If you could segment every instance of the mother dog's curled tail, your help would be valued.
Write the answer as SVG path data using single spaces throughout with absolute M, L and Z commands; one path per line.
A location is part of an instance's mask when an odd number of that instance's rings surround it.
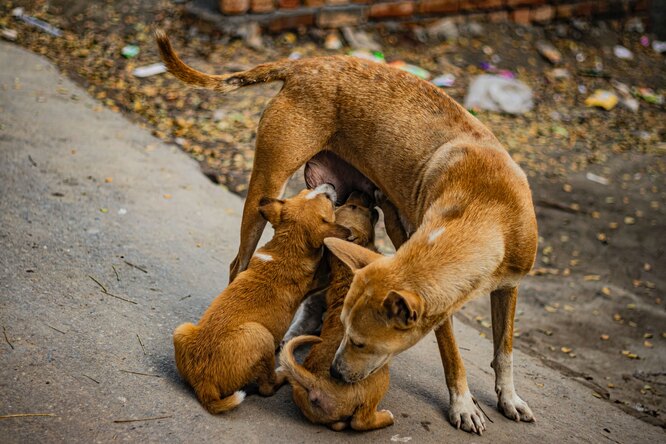
M 292 62 L 286 61 L 263 64 L 249 70 L 236 73 L 221 75 L 212 75 L 203 73 L 190 67 L 180 59 L 174 50 L 165 32 L 157 28 L 155 35 L 160 54 L 169 72 L 185 83 L 202 88 L 212 89 L 223 93 L 254 84 L 285 80 L 288 72 L 287 67 Z

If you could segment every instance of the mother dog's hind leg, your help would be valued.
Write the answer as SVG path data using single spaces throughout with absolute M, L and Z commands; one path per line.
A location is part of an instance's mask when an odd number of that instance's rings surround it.
M 265 197 L 278 199 L 291 175 L 302 165 L 324 147 L 331 135 L 332 128 L 310 110 L 295 107 L 293 101 L 277 95 L 264 112 L 258 128 L 254 163 L 241 223 L 240 243 L 238 252 L 230 267 L 230 282 L 234 280 L 237 274 L 246 269 L 260 239 L 266 223 L 258 211 L 260 200 Z
M 518 290 L 514 288 L 494 290 L 491 294 L 491 307 L 494 353 L 494 357 L 491 365 L 495 372 L 496 377 L 495 388 L 498 398 L 498 409 L 507 417 L 516 421 L 523 421 L 530 422 L 534 421 L 534 416 L 528 404 L 516 394 L 513 378 L 512 346 L 515 310 Z

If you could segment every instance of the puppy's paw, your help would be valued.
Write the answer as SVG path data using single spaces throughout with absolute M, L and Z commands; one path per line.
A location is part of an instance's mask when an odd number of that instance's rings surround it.
M 496 388 L 496 391 L 498 395 L 498 410 L 508 418 L 516 421 L 533 422 L 535 421 L 534 415 L 527 403 L 516 394 L 515 390 Z
M 472 433 L 476 433 L 481 435 L 486 428 L 484 416 L 482 412 L 476 404 L 470 392 L 468 391 L 460 395 L 451 394 L 451 404 L 449 412 L 449 419 L 452 425 L 459 429 Z

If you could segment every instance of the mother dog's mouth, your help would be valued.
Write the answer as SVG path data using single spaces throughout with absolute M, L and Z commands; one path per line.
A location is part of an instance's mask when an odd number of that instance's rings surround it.
M 377 186 L 353 166 L 342 159 L 331 151 L 321 151 L 309 160 L 306 164 L 304 173 L 306 186 L 310 189 L 315 189 L 323 184 L 329 184 L 333 186 L 337 195 L 337 199 L 335 203 L 339 205 L 343 204 L 354 190 L 361 191 L 372 197 Z

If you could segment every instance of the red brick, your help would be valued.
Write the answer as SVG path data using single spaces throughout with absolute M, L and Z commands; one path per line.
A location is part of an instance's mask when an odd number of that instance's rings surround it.
M 369 17 L 375 18 L 402 17 L 409 16 L 413 14 L 415 10 L 415 3 L 410 1 L 406 1 L 404 2 L 380 3 L 376 3 L 370 6 L 369 13 Z
M 459 0 L 422 0 L 419 8 L 419 12 L 424 14 L 433 13 L 453 13 L 458 11 L 459 4 Z
M 566 4 L 562 5 L 558 5 L 556 9 L 556 14 L 557 18 L 571 18 L 573 15 L 574 9 L 574 5 L 570 4 Z
M 319 7 L 324 5 L 325 4 L 325 0 L 304 0 L 304 2 L 305 6 L 312 7 Z
M 521 6 L 534 6 L 542 4 L 546 1 L 544 0 L 506 0 L 506 5 L 511 8 Z
M 509 18 L 509 15 L 507 11 L 494 11 L 496 12 L 492 12 L 488 13 L 488 18 L 489 22 L 494 23 L 501 23 L 508 22 Z
M 511 19 L 516 23 L 522 25 L 530 25 L 530 10 L 525 8 L 521 9 L 518 9 L 511 12 Z
M 220 0 L 220 9 L 222 13 L 227 14 L 242 14 L 248 11 L 250 4 L 250 0 Z
M 306 27 L 315 25 L 314 13 L 297 13 L 296 11 L 291 13 L 275 13 L 268 24 L 268 28 L 270 32 L 278 32 L 287 29 L 294 29 L 305 26 Z
M 275 7 L 273 0 L 251 0 L 251 11 L 257 13 L 262 13 L 269 12 L 273 11 Z
M 300 5 L 300 0 L 277 0 L 278 6 L 278 8 L 283 9 L 294 9 L 299 7 Z
M 535 22 L 541 23 L 545 23 L 550 21 L 554 18 L 555 12 L 554 8 L 549 5 L 544 5 L 531 10 L 531 20 Z
M 366 17 L 366 8 L 357 7 L 352 9 L 323 9 L 318 12 L 317 19 L 317 25 L 321 28 L 338 28 L 344 26 L 355 26 L 365 21 Z
M 503 0 L 459 0 L 459 9 L 462 11 L 470 11 L 491 9 L 495 9 L 499 8 L 503 6 Z

